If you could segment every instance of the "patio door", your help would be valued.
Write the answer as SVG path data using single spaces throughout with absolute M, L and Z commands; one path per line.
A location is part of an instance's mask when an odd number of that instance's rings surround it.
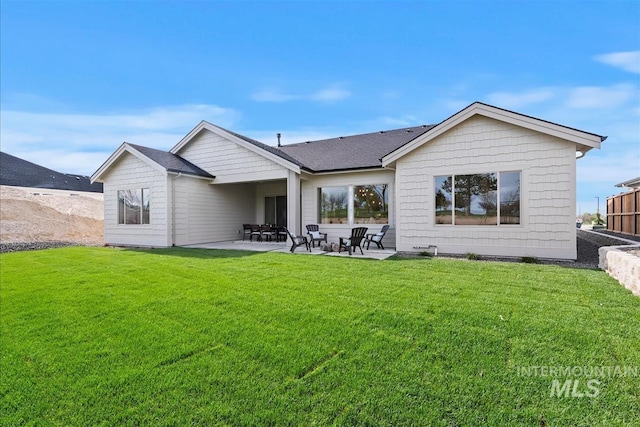
M 280 227 L 287 227 L 287 196 L 271 196 L 269 197 L 265 197 L 265 224 L 274 224 Z

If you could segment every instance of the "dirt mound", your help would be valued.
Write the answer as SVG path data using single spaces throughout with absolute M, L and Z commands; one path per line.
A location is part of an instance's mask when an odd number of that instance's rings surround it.
M 0 239 L 3 243 L 18 242 L 34 242 L 53 241 L 70 242 L 95 245 L 103 243 L 103 201 L 99 198 L 80 195 L 72 195 L 68 192 L 46 190 L 38 194 L 38 189 L 26 189 L 14 187 L 0 186 Z

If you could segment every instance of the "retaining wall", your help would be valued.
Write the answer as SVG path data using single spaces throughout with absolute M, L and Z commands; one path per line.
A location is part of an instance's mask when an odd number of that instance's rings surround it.
M 612 246 L 610 247 L 603 247 L 599 248 L 599 267 L 605 271 L 611 276 L 620 282 L 621 285 L 630 290 L 635 296 L 640 296 L 640 258 L 619 248 L 629 248 L 629 246 Z

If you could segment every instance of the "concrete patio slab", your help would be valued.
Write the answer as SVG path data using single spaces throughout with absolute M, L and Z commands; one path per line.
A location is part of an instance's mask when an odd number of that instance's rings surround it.
M 239 250 L 261 252 L 277 251 L 289 247 L 286 243 L 278 242 L 260 242 L 238 241 L 224 241 L 220 242 L 204 243 L 184 246 L 182 247 L 191 248 L 214 249 L 235 250 Z
M 288 243 L 276 242 L 260 242 L 238 241 L 227 241 L 223 242 L 206 243 L 183 246 L 189 248 L 215 249 L 232 250 L 239 250 L 261 252 L 271 252 L 290 253 L 290 246 Z M 395 254 L 394 250 L 387 249 L 383 250 L 373 248 L 369 250 L 364 249 L 364 256 L 359 251 L 350 256 L 353 258 L 361 258 L 383 260 Z M 323 251 L 318 247 L 312 248 L 310 253 L 303 246 L 296 248 L 293 254 L 296 255 L 304 254 L 309 255 L 325 255 L 339 257 L 349 257 L 348 252 L 327 252 Z

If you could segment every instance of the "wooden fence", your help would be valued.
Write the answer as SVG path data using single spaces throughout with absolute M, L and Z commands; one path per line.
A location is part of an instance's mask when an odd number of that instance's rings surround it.
M 640 187 L 628 192 L 613 196 L 607 198 L 607 230 L 627 234 L 636 235 L 640 235 Z

